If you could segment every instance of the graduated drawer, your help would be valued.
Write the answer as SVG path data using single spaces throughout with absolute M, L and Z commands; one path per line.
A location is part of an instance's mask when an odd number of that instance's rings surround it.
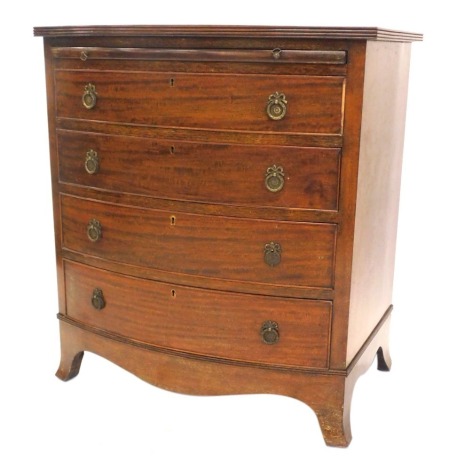
M 332 302 L 291 299 L 245 294 L 239 294 L 185 287 L 124 276 L 66 261 L 65 266 L 66 300 L 68 317 L 93 327 L 158 347 L 227 359 L 271 364 L 323 368 L 327 367 L 329 334 Z M 275 322 L 275 332 L 267 333 L 267 321 Z M 267 345 L 262 337 L 272 343 Z
M 146 195 L 159 198 L 210 203 L 245 205 L 253 206 L 337 210 L 340 160 L 340 149 L 286 147 L 201 143 L 179 141 L 179 142 L 122 136 L 84 133 L 68 131 L 58 131 L 59 179 L 63 182 L 120 192 Z
M 63 248 L 74 251 L 118 262 L 188 275 L 279 285 L 322 287 L 333 287 L 334 251 L 337 225 L 258 220 L 204 215 L 129 207 L 63 195 L 61 199 Z
M 342 134 L 343 99 L 345 78 L 338 76 L 273 75 L 253 74 L 240 74 L 159 72 L 79 71 L 57 70 L 55 74 L 56 110 L 58 117 L 129 123 L 152 126 L 287 133 Z M 277 92 L 285 94 L 287 112 L 283 119 L 273 120 L 268 117 L 267 108 L 270 96 Z M 88 105 L 92 105 L 92 92 L 97 100 L 93 108 L 87 109 L 83 103 L 83 95 Z M 95 91 L 85 91 L 89 84 L 95 86 Z M 271 110 L 280 112 L 280 107 Z

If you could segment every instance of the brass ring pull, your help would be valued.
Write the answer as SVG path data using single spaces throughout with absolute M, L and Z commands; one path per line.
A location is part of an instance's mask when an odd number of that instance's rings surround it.
M 268 190 L 273 193 L 281 191 L 284 186 L 284 171 L 282 166 L 273 165 L 267 169 L 265 176 L 265 185 Z
M 279 341 L 279 328 L 277 323 L 270 320 L 263 323 L 260 330 L 260 334 L 263 342 L 268 345 L 273 345 Z
M 102 229 L 101 225 L 99 221 L 95 219 L 91 219 L 88 224 L 87 229 L 87 235 L 89 240 L 93 242 L 95 242 L 99 241 L 102 236 Z
M 91 303 L 94 308 L 98 310 L 102 310 L 105 306 L 106 304 L 102 290 L 96 287 L 93 291 L 91 299 Z
M 82 97 L 82 102 L 85 108 L 90 109 L 94 108 L 96 104 L 97 100 L 97 95 L 95 87 L 96 86 L 90 83 L 86 85 L 85 84 L 85 89 L 83 94 Z
M 286 114 L 287 110 L 287 102 L 285 94 L 277 91 L 269 96 L 267 105 L 266 110 L 268 117 L 273 120 L 280 120 L 284 118 Z
M 92 149 L 91 149 L 87 151 L 84 166 L 87 173 L 91 175 L 98 173 L 99 169 L 99 160 L 97 152 Z
M 282 51 L 280 48 L 276 48 L 272 50 L 272 55 L 275 60 L 276 60 L 280 59 Z
M 265 245 L 264 252 L 264 260 L 267 265 L 271 267 L 277 266 L 281 261 L 281 253 L 282 249 L 280 244 L 275 242 L 270 242 Z

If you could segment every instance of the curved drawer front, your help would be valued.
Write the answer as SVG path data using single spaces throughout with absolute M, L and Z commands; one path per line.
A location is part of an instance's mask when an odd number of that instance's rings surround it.
M 260 363 L 325 368 L 328 363 L 328 343 L 332 302 L 290 299 L 230 293 L 184 287 L 123 276 L 65 261 L 65 273 L 68 316 L 88 325 L 155 346 L 209 356 Z M 261 329 L 268 320 L 276 323 L 278 335 L 274 344 L 267 344 L 262 340 Z M 99 310 L 92 305 L 93 290 L 100 291 L 104 302 Z
M 154 126 L 287 133 L 342 134 L 342 108 L 345 78 L 334 76 L 262 75 L 218 74 L 195 74 L 189 73 L 73 71 L 55 71 L 56 109 L 58 117 L 129 123 Z M 268 117 L 267 108 L 270 96 L 277 92 L 285 95 L 287 111 L 283 119 L 273 120 Z M 88 110 L 83 104 L 83 96 L 89 83 L 95 87 L 95 104 L 90 97 L 86 104 L 95 106 Z
M 115 261 L 171 272 L 222 279 L 282 285 L 318 287 L 332 287 L 336 225 L 270 221 L 168 212 L 159 210 L 141 209 L 104 203 L 67 196 L 61 196 L 62 212 L 63 248 Z M 91 241 L 86 234 L 90 223 L 92 231 L 91 237 L 99 240 Z
M 236 145 L 157 140 L 109 135 L 59 131 L 58 136 L 59 168 L 60 181 L 112 191 L 146 195 L 159 198 L 200 202 L 248 205 L 253 206 L 337 210 L 340 157 L 340 149 Z M 93 167 L 86 166 L 93 157 L 97 160 Z M 272 189 L 272 185 L 281 182 L 283 186 Z M 280 166 L 280 174 L 272 176 Z

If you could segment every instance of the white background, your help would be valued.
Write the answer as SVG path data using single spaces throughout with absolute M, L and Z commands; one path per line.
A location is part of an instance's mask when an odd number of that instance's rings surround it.
M 449 422 L 446 353 L 449 311 L 446 298 L 449 266 L 447 221 L 448 215 L 448 74 L 447 17 L 440 9 L 441 1 L 308 1 L 207 2 L 170 0 L 155 2 L 76 1 L 70 2 L 43 0 L 31 2 L 2 2 L 0 62 L 1 98 L 0 268 L 2 276 L 0 287 L 0 468 L 8 470 L 29 468 L 100 469 L 262 469 L 325 468 L 363 469 L 422 467 L 432 469 L 449 468 L 446 442 Z M 391 342 L 394 367 L 389 375 L 372 369 L 358 381 L 354 394 L 352 410 L 353 443 L 347 450 L 325 448 L 314 413 L 305 405 L 290 398 L 274 396 L 190 397 L 162 391 L 143 382 L 104 359 L 87 353 L 79 377 L 65 384 L 53 377 L 59 361 L 59 341 L 56 317 L 57 306 L 49 168 L 42 39 L 32 37 L 32 26 L 71 25 L 80 24 L 243 24 L 317 26 L 376 26 L 425 33 L 425 42 L 413 44 L 412 52 L 394 298 L 395 307 Z

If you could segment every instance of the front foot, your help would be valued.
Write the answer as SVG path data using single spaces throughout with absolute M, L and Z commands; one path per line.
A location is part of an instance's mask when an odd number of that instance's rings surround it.
M 389 371 L 391 368 L 391 359 L 389 349 L 389 327 L 390 317 L 388 311 L 385 317 L 371 341 L 358 358 L 354 366 L 349 368 L 349 374 L 345 377 L 339 377 L 329 378 L 328 388 L 334 391 L 332 395 L 327 397 L 320 402 L 316 401 L 312 406 L 318 418 L 324 439 L 327 445 L 339 447 L 347 447 L 351 441 L 350 410 L 352 397 L 355 384 L 359 377 L 368 370 L 373 361 L 373 359 L 377 354 L 377 366 L 379 371 Z
M 79 372 L 81 365 L 84 353 L 83 351 L 76 353 L 75 355 L 62 351 L 61 354 L 61 359 L 59 367 L 55 375 L 60 379 L 64 381 L 67 381 L 77 376 Z
M 352 437 L 349 419 L 349 413 L 346 413 L 344 409 L 341 406 L 340 409 L 336 408 L 324 408 L 320 410 L 314 410 L 318 418 L 324 440 L 327 446 L 338 447 L 346 447 L 350 444 Z

